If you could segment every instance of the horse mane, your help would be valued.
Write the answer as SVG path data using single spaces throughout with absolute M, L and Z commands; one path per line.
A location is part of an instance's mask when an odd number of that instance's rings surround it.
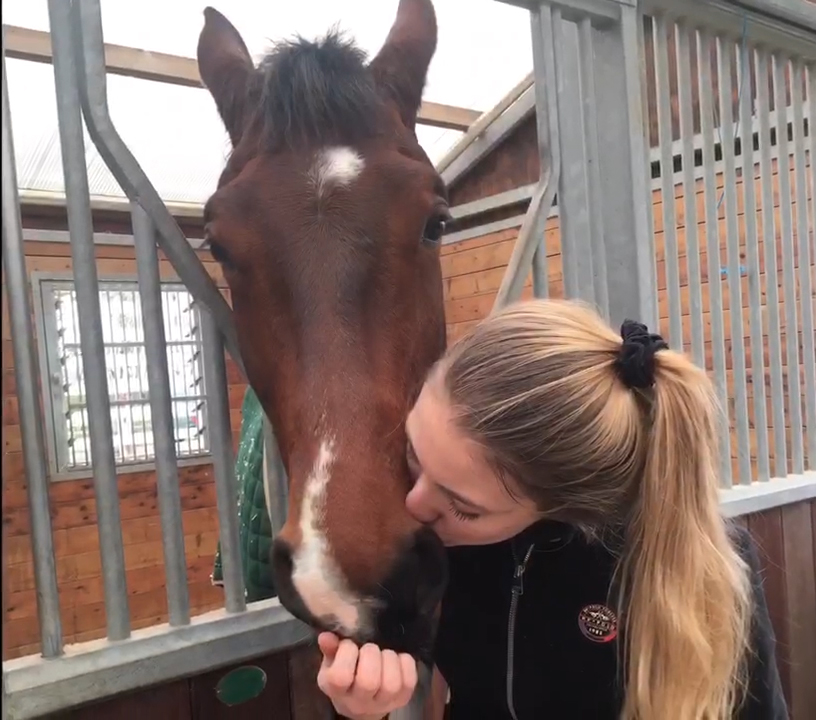
M 365 53 L 350 39 L 346 38 L 336 27 L 320 39 L 312 42 L 301 37 L 278 43 L 259 63 L 256 73 L 256 92 L 252 93 L 258 102 L 256 118 L 260 121 L 262 141 L 271 151 L 337 143 L 350 144 L 376 135 L 382 126 L 383 99 L 367 66 Z

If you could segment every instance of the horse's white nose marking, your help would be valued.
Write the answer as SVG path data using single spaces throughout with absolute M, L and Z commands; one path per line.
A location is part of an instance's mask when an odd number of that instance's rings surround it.
M 317 190 L 320 199 L 330 187 L 338 185 L 348 186 L 359 176 L 364 167 L 364 161 L 361 155 L 352 148 L 344 146 L 337 146 L 324 149 L 320 151 L 310 173 Z
M 314 616 L 340 626 L 348 634 L 364 632 L 367 620 L 363 615 L 362 602 L 351 593 L 333 556 L 325 535 L 325 515 L 326 493 L 334 458 L 334 441 L 330 438 L 322 441 L 312 470 L 306 482 L 300 515 L 301 542 L 293 558 L 293 583 L 305 605 Z

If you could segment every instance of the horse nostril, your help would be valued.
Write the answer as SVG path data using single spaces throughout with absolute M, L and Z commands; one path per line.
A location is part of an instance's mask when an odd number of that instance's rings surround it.
M 278 538 L 274 540 L 272 550 L 272 566 L 275 576 L 280 580 L 284 578 L 290 579 L 293 571 L 293 551 L 290 545 L 284 540 Z

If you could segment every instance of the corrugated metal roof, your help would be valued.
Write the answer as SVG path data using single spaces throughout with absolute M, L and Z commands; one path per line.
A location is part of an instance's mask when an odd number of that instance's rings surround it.
M 108 97 L 111 114 L 117 129 L 166 202 L 202 203 L 214 189 L 230 145 L 207 91 L 118 76 L 108 76 Z M 439 49 L 430 69 L 426 100 L 485 110 L 491 107 L 532 68 L 527 12 L 492 0 L 435 0 L 439 25 Z M 352 32 L 362 47 L 372 55 L 379 48 L 393 20 L 398 0 L 342 0 L 314 0 L 297 3 L 258 3 L 251 0 L 231 0 L 221 8 L 241 31 L 251 52 L 258 58 L 270 45 L 269 37 L 318 36 L 344 16 L 340 26 Z M 64 192 L 52 67 L 14 59 L 6 59 L 19 187 L 31 191 Z M 206 4 L 218 4 L 191 0 L 124 2 L 120 0 L 102 0 L 103 24 L 106 42 L 193 57 Z M 11 0 L 3 5 L 3 22 L 39 30 L 48 30 L 46 0 Z M 91 195 L 118 198 L 125 196 L 86 135 L 86 154 Z M 433 161 L 439 160 L 463 135 L 458 131 L 418 126 L 418 137 Z

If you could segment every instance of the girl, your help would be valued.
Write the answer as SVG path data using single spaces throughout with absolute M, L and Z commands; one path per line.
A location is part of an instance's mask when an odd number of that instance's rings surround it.
M 725 522 L 718 509 L 717 442 L 719 423 L 714 391 L 706 373 L 638 323 L 626 321 L 618 335 L 593 311 L 574 301 L 541 300 L 519 303 L 491 316 L 451 349 L 432 370 L 407 421 L 408 461 L 415 483 L 405 502 L 416 519 L 432 527 L 449 547 L 450 581 L 441 610 L 429 720 L 441 720 L 450 689 L 450 720 L 607 720 L 780 720 L 788 717 L 774 658 L 774 642 L 755 555 L 746 532 Z M 318 639 L 324 657 L 317 681 L 342 715 L 355 720 L 377 720 L 408 701 L 417 679 L 413 659 L 324 633 Z

